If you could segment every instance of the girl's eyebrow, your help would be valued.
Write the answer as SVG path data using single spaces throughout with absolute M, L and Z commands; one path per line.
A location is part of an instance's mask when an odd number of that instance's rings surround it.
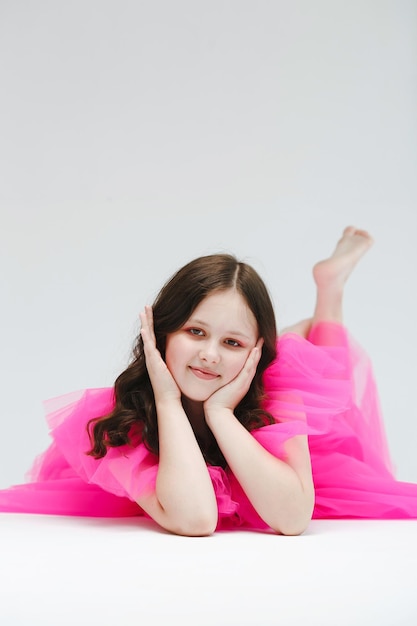
M 187 325 L 194 324 L 201 326 L 210 327 L 210 324 L 202 320 L 200 320 L 196 318 L 190 318 L 187 323 Z M 242 337 L 250 341 L 250 337 L 240 331 L 229 330 L 224 333 L 225 335 L 236 336 Z

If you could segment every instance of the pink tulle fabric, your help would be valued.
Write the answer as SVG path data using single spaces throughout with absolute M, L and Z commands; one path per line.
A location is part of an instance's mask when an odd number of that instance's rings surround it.
M 285 444 L 292 437 L 302 434 L 308 435 L 316 497 L 313 518 L 349 518 L 388 519 L 417 518 L 417 485 L 395 480 L 383 426 L 377 391 L 369 358 L 344 327 L 338 324 L 322 323 L 315 326 L 306 339 L 291 333 L 282 334 L 278 342 L 278 357 L 264 374 L 266 395 L 265 407 L 278 421 L 274 424 L 252 431 L 252 435 L 261 445 L 278 458 L 285 460 Z M 158 457 L 149 451 L 138 437 L 132 444 L 110 449 L 104 459 L 96 460 L 85 453 L 91 447 L 85 425 L 92 418 L 109 413 L 114 405 L 113 388 L 83 390 L 46 401 L 45 408 L 52 441 L 48 449 L 36 459 L 27 476 L 28 482 L 0 491 L 0 512 L 18 512 L 78 516 L 120 517 L 147 515 L 135 502 L 139 495 L 154 489 L 158 468 Z M 233 474 L 219 467 L 208 466 L 216 494 L 219 514 L 218 529 L 268 529 L 255 511 Z

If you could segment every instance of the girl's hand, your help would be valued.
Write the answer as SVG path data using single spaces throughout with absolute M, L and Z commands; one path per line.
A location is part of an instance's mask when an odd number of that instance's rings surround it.
M 181 394 L 179 389 L 160 354 L 156 346 L 156 342 L 153 324 L 153 314 L 151 306 L 145 306 L 145 310 L 140 313 L 141 327 L 141 334 L 143 341 L 147 368 L 154 393 L 156 402 L 165 401 L 180 400 Z
M 204 403 L 204 408 L 206 416 L 211 413 L 217 410 L 228 409 L 233 411 L 248 391 L 252 381 L 255 375 L 257 366 L 261 356 L 261 350 L 264 340 L 260 338 L 255 347 L 251 350 L 243 367 L 239 373 L 234 379 L 211 395 Z

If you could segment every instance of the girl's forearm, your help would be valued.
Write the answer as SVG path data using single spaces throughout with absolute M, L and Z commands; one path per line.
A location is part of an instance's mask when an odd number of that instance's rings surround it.
M 307 442 L 298 440 L 297 454 L 301 455 L 297 462 L 303 470 L 299 473 L 287 463 L 275 457 L 264 448 L 254 438 L 238 421 L 231 410 L 224 409 L 206 418 L 207 422 L 230 468 L 257 512 L 266 523 L 277 532 L 285 534 L 299 534 L 304 531 L 310 521 L 314 504 L 314 490 L 309 467 L 309 458 Z
M 154 502 L 148 503 L 152 507 L 151 516 L 159 523 L 170 531 L 186 535 L 208 535 L 216 529 L 218 512 L 215 493 L 207 467 L 191 426 L 181 404 L 157 404 L 159 443 L 159 464 Z

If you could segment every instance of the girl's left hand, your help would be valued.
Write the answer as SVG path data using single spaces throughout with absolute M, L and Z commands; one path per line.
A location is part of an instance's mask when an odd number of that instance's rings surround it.
M 243 367 L 237 376 L 231 381 L 212 394 L 204 403 L 205 414 L 211 413 L 217 410 L 226 409 L 233 411 L 248 391 L 256 372 L 256 369 L 260 359 L 262 351 L 263 340 L 261 337 L 257 342 L 256 346 L 251 350 Z

